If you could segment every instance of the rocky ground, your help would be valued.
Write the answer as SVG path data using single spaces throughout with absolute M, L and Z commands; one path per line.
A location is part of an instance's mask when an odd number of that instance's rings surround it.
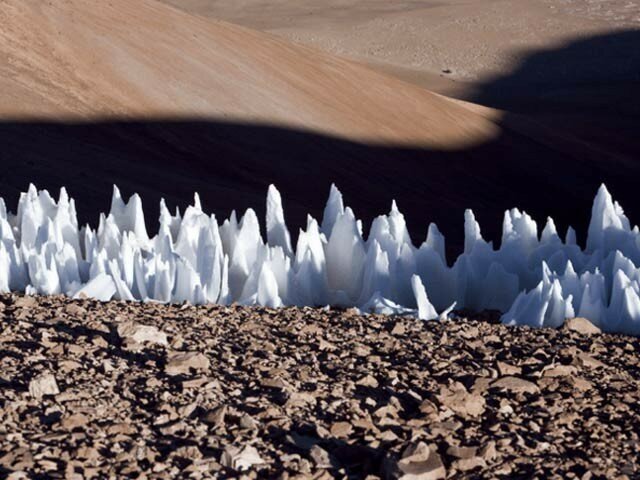
M 277 311 L 261 308 L 142 305 L 6 295 L 0 301 L 0 478 L 171 478 L 182 477 L 377 478 L 634 478 L 639 476 L 640 388 L 639 339 L 621 336 L 507 327 L 496 324 L 495 315 L 440 323 L 376 316 L 361 317 L 350 311 L 290 308 Z

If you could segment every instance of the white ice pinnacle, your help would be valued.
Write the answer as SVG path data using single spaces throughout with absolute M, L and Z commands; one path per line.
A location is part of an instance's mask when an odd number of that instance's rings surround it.
M 640 259 L 640 231 L 634 228 L 603 184 L 595 197 L 585 250 L 577 245 L 575 232 L 570 227 L 563 242 L 551 217 L 539 235 L 537 223 L 528 215 L 515 208 L 504 213 L 502 242 L 498 249 L 484 240 L 472 210 L 466 211 L 464 252 L 450 265 L 445 258 L 445 238 L 434 224 L 429 225 L 426 239 L 418 248 L 411 241 L 404 218 L 394 201 L 389 214 L 374 219 L 367 238 L 362 237 L 362 224 L 332 185 L 321 225 L 309 215 L 305 229 L 300 231 L 294 248 L 285 220 L 281 196 L 275 187 L 270 185 L 267 196 L 266 243 L 261 235 L 259 220 L 251 208 L 238 220 L 235 212 L 220 225 L 214 216 L 204 213 L 197 195 L 185 212 L 172 214 L 161 201 L 158 233 L 150 238 L 145 224 L 141 198 L 135 194 L 126 203 L 115 187 L 110 212 L 100 215 L 97 230 L 78 226 L 74 202 L 62 188 L 58 201 L 33 186 L 20 196 L 16 215 L 8 212 L 0 198 L 0 291 L 48 295 L 60 294 L 106 300 L 176 302 L 261 305 L 274 308 L 287 305 L 357 307 L 364 313 L 408 314 L 425 321 L 448 316 L 452 305 L 476 311 L 491 309 L 503 311 L 503 323 L 536 327 L 560 327 L 568 317 L 584 316 L 606 331 L 640 335 Z

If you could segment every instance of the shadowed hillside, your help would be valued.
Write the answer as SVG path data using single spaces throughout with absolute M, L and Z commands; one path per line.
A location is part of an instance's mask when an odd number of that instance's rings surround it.
M 584 38 L 579 38 L 551 49 L 530 51 L 523 54 L 510 73 L 490 79 L 477 87 L 470 101 L 510 112 L 499 123 L 507 126 L 522 115 L 546 125 L 551 129 L 576 138 L 592 148 L 636 160 L 640 157 L 640 143 L 637 139 L 640 123 L 640 30 L 621 30 Z
M 240 210 L 253 206 L 260 216 L 264 211 L 267 186 L 274 182 L 283 194 L 287 219 L 292 233 L 305 224 L 307 212 L 320 218 L 331 182 L 337 183 L 357 215 L 368 221 L 376 215 L 387 212 L 394 197 L 407 217 L 415 242 L 423 241 L 429 221 L 436 221 L 453 247 L 461 246 L 464 208 L 473 207 L 486 237 L 499 240 L 503 210 L 516 206 L 523 208 L 541 222 L 551 213 L 562 232 L 570 221 L 578 230 L 580 239 L 589 218 L 592 199 L 600 182 L 604 181 L 633 219 L 640 218 L 640 209 L 634 200 L 638 175 L 636 163 L 599 161 L 597 156 L 566 154 L 511 132 L 475 148 L 450 151 L 371 145 L 290 129 L 208 120 L 189 121 L 164 119 L 82 123 L 36 122 L 0 122 L 1 192 L 13 210 L 19 193 L 31 182 L 54 191 L 64 184 L 76 199 L 81 220 L 96 223 L 98 212 L 108 210 L 112 184 L 117 183 L 127 195 L 136 191 L 142 195 L 148 215 L 147 222 L 155 228 L 160 197 L 165 197 L 171 205 L 187 206 L 195 190 L 200 193 L 205 209 L 225 218 L 232 208 Z

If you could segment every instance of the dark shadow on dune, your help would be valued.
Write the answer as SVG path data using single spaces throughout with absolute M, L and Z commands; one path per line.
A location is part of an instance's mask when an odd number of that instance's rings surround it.
M 160 197 L 165 197 L 170 206 L 187 206 L 195 190 L 200 193 L 206 211 L 214 212 L 221 220 L 233 209 L 255 208 L 261 217 L 264 212 L 267 186 L 274 182 L 282 192 L 288 224 L 293 233 L 306 223 L 307 212 L 320 219 L 330 184 L 335 181 L 344 193 L 346 201 L 367 224 L 376 215 L 387 212 L 394 197 L 407 218 L 415 244 L 425 239 L 428 223 L 434 220 L 446 235 L 451 254 L 462 245 L 464 208 L 473 208 L 487 238 L 499 241 L 503 211 L 514 206 L 524 209 L 540 222 L 551 214 L 562 232 L 571 222 L 583 242 L 593 197 L 600 183 L 605 182 L 634 222 L 640 220 L 640 203 L 635 201 L 640 169 L 632 153 L 640 151 L 635 137 L 640 131 L 638 122 L 640 51 L 640 32 L 624 32 L 580 41 L 557 50 L 530 54 L 512 74 L 481 87 L 475 101 L 519 112 L 504 118 L 504 135 L 476 147 L 449 151 L 365 144 L 309 132 L 262 125 L 233 123 L 220 120 L 147 119 L 80 123 L 48 121 L 0 121 L 0 193 L 13 211 L 19 194 L 31 182 L 56 192 L 64 184 L 76 200 L 80 221 L 96 224 L 98 212 L 108 211 L 113 183 L 118 184 L 126 195 L 139 191 L 145 203 L 148 224 L 155 228 Z M 576 124 L 566 125 L 567 113 L 583 119 L 618 117 L 626 129 L 614 128 L 616 137 L 596 147 L 572 136 L 568 141 L 557 124 L 538 135 L 520 114 L 540 115 L 534 119 L 554 118 L 557 111 L 571 133 L 591 133 Z M 584 88 L 595 89 L 601 94 L 590 103 L 579 101 Z M 601 100 L 620 96 L 624 86 L 626 92 L 616 103 Z M 608 145 L 624 145 L 624 150 L 603 148 Z
M 112 184 L 117 183 L 126 195 L 138 191 L 144 199 L 148 224 L 155 226 L 160 198 L 165 197 L 170 205 L 184 207 L 192 200 L 194 190 L 200 193 L 205 209 L 223 218 L 234 208 L 240 211 L 253 206 L 261 217 L 264 212 L 267 186 L 274 182 L 283 195 L 288 223 L 294 232 L 305 223 L 307 212 L 320 219 L 331 182 L 338 182 L 346 201 L 367 224 L 375 215 L 387 212 L 394 197 L 408 220 L 415 242 L 423 241 L 429 221 L 435 221 L 454 246 L 461 245 L 464 208 L 473 207 L 488 238 L 499 238 L 503 210 L 516 206 L 524 208 L 539 220 L 553 214 L 561 227 L 573 222 L 582 229 L 586 225 L 592 199 L 600 182 L 605 181 L 636 218 L 640 218 L 640 212 L 634 199 L 637 174 L 635 165 L 617 165 L 579 160 L 518 135 L 507 133 L 500 138 L 472 149 L 449 152 L 367 145 L 311 133 L 272 127 L 205 121 L 154 120 L 77 124 L 46 122 L 0 122 L 0 189 L 10 208 L 15 211 L 18 194 L 27 188 L 29 181 L 56 192 L 64 184 L 76 200 L 80 221 L 96 224 L 98 212 L 109 210 Z
M 527 52 L 522 55 L 513 69 L 509 74 L 491 79 L 479 86 L 470 100 L 477 103 L 509 111 L 502 123 L 508 125 L 522 121 L 522 115 L 539 122 L 556 131 L 564 133 L 597 150 L 633 159 L 640 158 L 640 143 L 637 138 L 640 125 L 640 29 L 634 30 L 623 30 L 574 40 L 552 49 Z

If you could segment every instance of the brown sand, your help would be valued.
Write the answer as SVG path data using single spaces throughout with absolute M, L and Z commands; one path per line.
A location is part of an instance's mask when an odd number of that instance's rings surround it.
M 410 471 L 427 479 L 454 478 L 631 478 L 638 474 L 639 415 L 638 339 L 621 336 L 506 327 L 485 321 L 459 320 L 440 323 L 377 316 L 361 317 L 348 312 L 288 308 L 276 311 L 260 308 L 165 306 L 5 296 L 0 298 L 0 474 L 22 479 L 19 472 L 44 478 L 89 478 L 146 476 L 156 478 L 200 478 L 237 476 L 244 462 L 251 470 L 251 478 L 325 478 L 340 477 L 397 478 Z
M 0 20 L 0 117 L 12 118 L 180 117 L 213 117 L 221 119 L 301 128 L 363 140 L 412 144 L 443 148 L 459 148 L 483 142 L 496 136 L 499 130 L 494 124 L 424 90 L 335 57 L 289 43 L 278 38 L 222 22 L 199 18 L 153 1 L 124 1 L 96 2 L 85 0 L 50 2 L 9 0 L 2 3 Z
M 313 0 L 161 0 L 186 11 L 213 18 L 222 19 L 272 33 L 337 54 L 354 58 L 377 66 L 385 71 L 396 71 L 400 76 L 442 93 L 460 92 L 478 82 L 510 71 L 520 55 L 529 51 L 549 48 L 575 39 L 625 29 L 640 29 L 640 2 L 636 0 L 431 0 L 422 1 L 404 0 L 391 2 L 384 0 L 332 0 L 319 3 Z
M 275 34 L 365 63 L 375 69 L 442 94 L 501 109 L 501 126 L 523 132 L 522 113 L 528 116 L 524 124 L 536 123 L 602 151 L 637 159 L 640 149 L 635 140 L 640 114 L 640 0 L 441 0 L 437 1 L 335 0 L 320 3 L 313 0 L 162 0 L 203 16 L 224 19 Z M 537 128 L 525 134 L 536 136 Z

